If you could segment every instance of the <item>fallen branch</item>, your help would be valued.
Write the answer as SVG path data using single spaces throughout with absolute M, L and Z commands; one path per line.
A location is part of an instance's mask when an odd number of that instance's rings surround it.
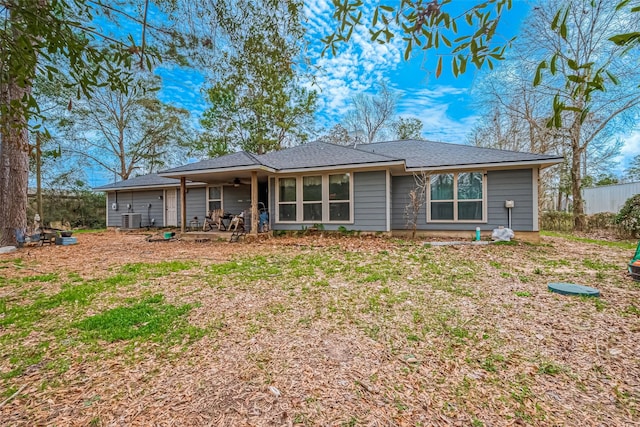
M 14 393 L 9 397 L 2 402 L 0 404 L 0 408 L 1 408 L 6 404 L 12 400 L 14 398 L 21 392 L 26 388 L 27 384 L 25 384 L 21 387 Z

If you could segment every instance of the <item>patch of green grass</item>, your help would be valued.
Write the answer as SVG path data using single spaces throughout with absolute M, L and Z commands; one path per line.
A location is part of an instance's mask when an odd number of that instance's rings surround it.
M 634 315 L 640 317 L 640 307 L 637 306 L 632 304 L 633 305 L 628 306 L 623 312 L 625 314 L 630 315 Z M 1 309 L 1 305 L 0 306 L 0 313 L 2 313 Z M 0 305 L 1 303 L 1 301 L 0 300 Z
M 617 270 L 621 268 L 619 266 L 615 264 L 605 263 L 601 261 L 597 260 L 584 259 L 582 264 L 586 267 L 591 269 L 600 271 L 605 270 Z
M 564 238 L 568 240 L 599 245 L 602 246 L 613 247 L 632 250 L 636 248 L 638 242 L 622 241 L 608 241 L 579 237 L 569 234 L 550 231 L 540 231 L 541 236 L 559 237 Z
M 572 264 L 570 261 L 563 259 L 553 260 L 555 259 L 542 259 L 544 260 L 540 260 L 540 262 L 547 266 L 552 267 L 566 266 L 570 266 Z
M 562 372 L 563 369 L 559 366 L 550 362 L 543 362 L 538 365 L 538 372 L 539 374 L 550 375 L 554 376 L 561 372 Z
M 56 273 L 49 273 L 47 274 L 31 276 L 24 277 L 22 280 L 24 282 L 54 282 L 58 280 L 60 276 Z
M 497 372 L 500 368 L 504 368 L 505 364 L 505 357 L 500 354 L 496 354 L 492 353 L 483 360 L 480 361 L 481 368 L 489 372 Z
M 516 291 L 515 294 L 516 296 L 523 297 L 530 297 L 531 295 L 531 293 L 527 291 Z
M 502 263 L 495 261 L 489 261 L 489 265 L 497 269 L 501 269 L 503 267 Z
M 210 277 L 220 282 L 221 281 L 236 278 L 241 278 L 244 283 L 252 282 L 269 277 L 282 276 L 282 269 L 281 262 L 276 258 L 268 258 L 259 254 L 258 256 L 250 257 L 218 264 L 214 264 L 210 266 L 206 270 Z
M 163 296 L 159 294 L 143 300 L 133 305 L 120 307 L 108 310 L 103 313 L 91 316 L 73 324 L 74 327 L 84 332 L 82 337 L 85 341 L 102 340 L 109 342 L 136 339 L 155 341 L 173 342 L 180 341 L 187 336 L 191 341 L 202 336 L 204 331 L 190 326 L 184 318 L 193 307 L 190 303 L 179 307 L 163 303 Z

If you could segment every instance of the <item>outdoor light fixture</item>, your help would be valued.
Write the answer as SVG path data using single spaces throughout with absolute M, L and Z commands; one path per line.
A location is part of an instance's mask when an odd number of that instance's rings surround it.
M 233 186 L 235 187 L 239 187 L 240 185 L 240 180 L 239 178 L 235 178 L 233 182 Z

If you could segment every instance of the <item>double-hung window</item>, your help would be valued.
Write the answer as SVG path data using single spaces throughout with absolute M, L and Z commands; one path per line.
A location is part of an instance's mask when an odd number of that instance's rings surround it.
M 435 174 L 430 176 L 429 201 L 427 222 L 482 222 L 486 221 L 485 181 L 483 172 L 462 172 L 458 173 Z
M 349 172 L 341 174 L 328 174 L 278 178 L 277 183 L 277 222 L 330 223 L 350 223 L 352 216 L 352 176 Z
M 208 210 L 211 211 L 222 208 L 222 186 L 212 186 L 207 188 L 207 202 Z
M 282 222 L 295 222 L 297 217 L 297 179 L 294 177 L 290 178 L 282 178 L 278 180 L 279 184 L 278 189 L 278 220 Z

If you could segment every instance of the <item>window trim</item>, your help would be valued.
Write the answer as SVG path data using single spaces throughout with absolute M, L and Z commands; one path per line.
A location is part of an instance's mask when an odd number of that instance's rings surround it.
M 295 175 L 278 176 L 275 180 L 275 223 L 282 224 L 354 224 L 354 172 L 350 171 L 337 171 L 321 173 L 310 173 Z M 349 174 L 349 200 L 329 200 L 329 175 L 343 175 Z M 322 180 L 322 200 L 320 201 L 303 201 L 303 185 L 304 177 L 310 177 L 313 176 L 320 176 Z M 296 178 L 296 202 L 280 202 L 280 185 L 279 180 L 289 178 Z M 329 220 L 330 210 L 330 203 L 349 203 L 349 220 L 345 221 L 341 221 Z M 314 220 L 308 221 L 303 220 L 304 216 L 304 205 L 310 203 L 322 203 L 322 221 Z M 280 204 L 296 204 L 296 221 L 280 221 Z
M 461 223 L 471 223 L 480 224 L 488 222 L 487 209 L 487 174 L 486 170 L 471 170 L 467 171 L 443 171 L 433 175 L 454 174 L 453 200 L 431 200 L 431 174 L 429 177 L 427 190 L 426 215 L 426 223 L 444 224 Z M 482 174 L 482 199 L 458 199 L 458 175 L 464 173 L 478 173 Z M 461 201 L 466 202 L 482 202 L 482 219 L 478 220 L 462 220 L 458 219 L 458 205 Z M 453 202 L 453 219 L 449 220 L 436 220 L 431 218 L 431 210 L 432 202 Z
M 224 209 L 224 201 L 223 203 L 224 195 L 224 189 L 223 191 L 224 186 L 222 185 L 208 185 L 206 188 L 206 192 L 205 196 L 206 200 L 206 208 L 207 212 L 210 211 L 209 206 L 210 206 L 210 202 L 215 201 L 219 201 L 220 203 L 220 209 Z M 220 190 L 220 198 L 218 199 L 211 199 L 209 198 L 210 192 L 210 188 L 215 188 L 213 187 L 218 187 Z

